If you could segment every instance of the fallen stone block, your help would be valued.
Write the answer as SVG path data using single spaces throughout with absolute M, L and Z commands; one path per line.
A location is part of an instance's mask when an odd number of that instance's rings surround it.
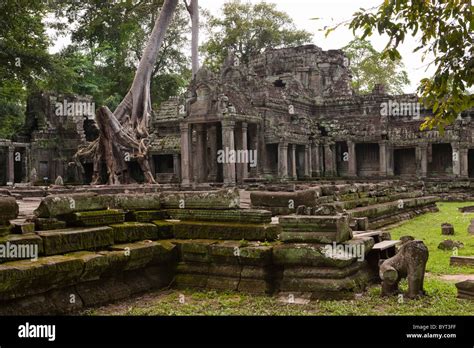
M 320 243 L 343 242 L 352 238 L 352 231 L 349 225 L 349 217 L 341 215 L 337 216 L 307 216 L 291 215 L 289 216 L 283 216 L 279 218 L 279 222 L 282 229 L 281 240 L 285 242 L 313 242 Z
M 458 296 L 456 297 L 463 299 L 474 300 L 474 281 L 472 280 L 467 280 L 465 281 L 459 282 L 455 284 L 456 287 L 458 292 Z
M 0 226 L 0 237 L 8 235 L 12 233 L 12 226 L 10 225 L 6 226 Z
M 468 233 L 470 234 L 474 234 L 474 220 L 471 220 L 470 225 L 468 227 Z
M 92 250 L 106 247 L 112 245 L 114 242 L 114 238 L 113 229 L 109 227 L 103 226 L 104 227 L 81 228 L 76 228 L 48 231 L 41 231 L 37 233 L 43 239 L 44 251 L 45 255 L 53 255 L 62 254 L 74 251 L 87 250 Z
M 174 225 L 178 223 L 179 222 L 174 221 L 160 220 L 155 220 L 151 222 L 158 227 L 158 239 L 172 239 L 174 235 L 173 231 Z
M 0 265 L 0 300 L 7 300 L 45 292 L 52 289 L 71 285 L 76 283 L 82 274 L 83 268 L 83 263 L 81 260 L 64 256 L 54 256 L 41 258 L 34 262 L 27 260 L 8 262 Z
M 271 211 L 250 209 L 240 210 L 214 210 L 180 209 L 168 209 L 166 211 L 168 216 L 172 219 L 191 221 L 216 221 L 242 223 L 255 223 L 259 224 L 264 223 L 271 223 Z
M 149 193 L 145 194 L 122 194 L 108 195 L 109 199 L 109 208 L 125 210 L 125 211 L 146 210 L 159 210 L 161 206 L 161 194 L 157 193 Z
M 34 212 L 37 217 L 44 218 L 49 218 L 81 211 L 103 210 L 108 208 L 110 205 L 110 195 L 98 195 L 95 193 L 90 192 L 87 193 L 60 194 L 46 197 L 42 200 L 39 206 Z
M 3 262 L 15 260 L 30 259 L 35 259 L 39 257 L 39 255 L 43 254 L 43 243 L 42 239 L 38 236 L 34 234 L 26 234 L 24 235 L 8 235 L 0 238 L 0 263 Z
M 161 196 L 161 207 L 167 209 L 215 209 L 240 209 L 240 197 L 238 189 L 233 189 L 228 189 L 216 191 L 199 191 L 167 192 Z
M 292 265 L 311 266 L 346 267 L 357 261 L 362 261 L 374 245 L 374 240 L 370 237 L 362 237 L 354 239 L 338 244 L 320 244 L 302 243 L 275 245 L 273 248 L 273 260 L 274 264 L 284 266 Z
M 166 213 L 165 211 L 153 210 L 144 210 L 142 211 L 133 211 L 127 214 L 127 221 L 148 222 L 150 222 L 156 220 L 161 220 L 168 219 L 169 217 Z
M 35 224 L 31 222 L 13 222 L 11 227 L 12 233 L 17 234 L 30 234 L 35 232 Z
M 464 245 L 463 243 L 459 241 L 455 241 L 451 240 L 447 239 L 449 240 L 445 240 L 439 243 L 438 248 L 438 249 L 443 250 L 448 250 L 459 249 L 464 247 Z
M 442 230 L 442 235 L 454 235 L 454 228 L 452 224 L 447 223 L 443 223 L 441 226 Z
M 287 294 L 304 293 L 311 293 L 311 299 L 321 299 L 325 300 L 338 299 L 347 299 L 354 298 L 355 293 L 363 291 L 368 283 L 369 279 L 369 271 L 362 269 L 347 277 L 338 279 L 318 278 L 292 278 L 284 277 L 280 284 L 279 290 Z
M 109 226 L 113 229 L 114 239 L 114 243 L 126 243 L 145 240 L 155 240 L 160 239 L 158 228 L 155 224 L 135 222 L 125 222 L 121 224 L 113 224 Z
M 270 241 L 275 240 L 280 232 L 280 227 L 275 224 L 244 224 L 225 222 L 226 223 L 218 222 L 186 221 L 181 221 L 173 224 L 173 232 L 174 238 L 183 239 L 207 239 L 230 240 L 251 240 Z
M 474 266 L 474 256 L 451 256 L 450 259 L 450 266 Z
M 295 212 L 296 208 L 299 206 L 313 207 L 318 205 L 318 199 L 321 194 L 319 189 L 312 189 L 308 190 L 291 192 L 251 192 L 250 196 L 252 208 L 259 209 L 266 209 L 276 213 L 272 208 L 278 208 L 286 212 L 286 214 Z
M 65 221 L 68 226 L 76 226 L 87 227 L 108 225 L 121 223 L 125 221 L 125 213 L 121 210 L 109 209 L 107 210 L 91 211 L 81 212 L 77 212 L 62 216 L 61 219 Z
M 176 246 L 169 242 L 165 241 L 154 242 L 150 241 L 143 241 L 141 242 L 117 245 L 111 247 L 111 251 L 122 251 L 129 259 L 124 270 L 130 270 L 143 268 L 148 265 L 171 262 L 177 260 L 177 250 Z
M 270 265 L 272 261 L 272 254 L 273 246 L 262 246 L 255 242 L 248 242 L 244 243 L 237 241 L 223 241 L 225 242 L 214 243 L 209 246 L 208 251 L 211 262 L 219 264 L 224 263 L 228 264 L 249 265 L 260 265 L 258 266 Z
M 0 225 L 9 225 L 11 220 L 15 219 L 18 216 L 19 208 L 15 198 L 10 196 L 0 196 Z
M 66 223 L 65 221 L 61 221 L 56 218 L 34 218 L 33 221 L 35 224 L 35 229 L 38 231 L 53 230 L 66 228 Z

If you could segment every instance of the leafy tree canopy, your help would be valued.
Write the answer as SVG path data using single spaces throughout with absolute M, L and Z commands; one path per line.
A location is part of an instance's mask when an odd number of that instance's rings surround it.
M 382 53 L 376 50 L 369 41 L 356 38 L 343 48 L 343 50 L 350 60 L 351 64 L 350 66 L 352 75 L 352 86 L 355 91 L 360 94 L 370 93 L 376 84 L 384 84 L 387 92 L 393 94 L 403 94 L 403 87 L 409 84 L 408 73 L 403 70 L 404 66 L 401 60 L 393 60 L 382 57 Z
M 202 49 L 206 56 L 205 64 L 214 70 L 218 70 L 221 66 L 230 49 L 245 64 L 253 55 L 261 53 L 268 48 L 277 48 L 285 46 L 301 45 L 312 41 L 312 34 L 306 31 L 297 29 L 289 15 L 276 9 L 276 4 L 261 2 L 256 4 L 244 3 L 239 0 L 234 0 L 224 4 L 222 8 L 222 16 L 217 17 L 209 16 L 207 23 L 209 35 L 208 41 L 204 44 Z

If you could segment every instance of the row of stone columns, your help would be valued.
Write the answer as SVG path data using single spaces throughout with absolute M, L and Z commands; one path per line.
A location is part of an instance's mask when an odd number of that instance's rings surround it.
M 189 185 L 192 180 L 198 182 L 215 181 L 217 177 L 217 143 L 216 124 L 197 123 L 197 124 L 182 123 L 180 126 L 181 132 L 181 162 L 182 184 Z M 244 122 L 240 123 L 238 128 L 240 132 L 236 133 L 237 125 L 234 120 L 224 120 L 221 122 L 222 130 L 222 149 L 226 152 L 238 150 L 249 151 L 248 134 L 248 123 Z M 228 161 L 222 162 L 223 176 L 223 181 L 225 185 L 235 185 L 238 175 L 239 181 L 243 180 L 249 177 L 249 163 L 232 163 Z M 260 153 L 259 149 L 258 128 L 250 144 Z M 191 158 L 192 154 L 192 134 L 194 128 L 196 132 L 196 139 L 195 158 Z M 210 150 L 210 157 L 207 151 L 208 146 Z
M 297 144 L 289 144 L 285 142 L 278 143 L 278 174 L 280 178 L 284 179 L 288 179 L 290 178 L 295 180 L 298 179 L 297 170 Z M 313 154 L 312 147 L 309 145 L 304 145 L 304 154 L 303 173 L 304 177 L 311 177 L 313 170 L 313 164 L 319 163 L 319 155 L 315 153 Z
M 336 156 L 334 146 L 330 143 L 324 143 L 321 148 L 320 144 L 315 143 L 305 146 L 305 166 L 304 170 L 305 176 L 336 176 Z M 278 173 L 281 178 L 296 178 L 294 170 L 295 149 L 296 145 L 285 143 L 279 143 L 279 168 Z M 379 176 L 394 176 L 394 148 L 388 145 L 386 141 L 378 142 L 379 148 Z M 452 144 L 453 154 L 453 175 L 460 177 L 468 177 L 468 149 L 464 148 L 459 148 L 456 144 Z M 422 177 L 426 177 L 428 173 L 428 156 L 427 154 L 428 144 L 421 144 L 416 147 L 417 176 Z M 349 139 L 347 142 L 348 151 L 347 155 L 348 167 L 348 177 L 357 177 L 357 162 L 356 143 Z M 290 157 L 290 168 L 288 168 L 288 153 Z M 323 163 L 321 161 L 321 154 L 323 157 Z M 325 167 L 321 168 L 321 163 Z

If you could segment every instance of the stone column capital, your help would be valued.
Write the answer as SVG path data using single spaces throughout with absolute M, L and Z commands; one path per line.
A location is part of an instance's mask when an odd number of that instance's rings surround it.
M 185 132 L 189 130 L 190 126 L 190 124 L 188 123 L 180 123 L 179 127 L 180 127 L 181 132 Z
M 234 120 L 222 120 L 221 123 L 223 129 L 232 129 L 232 131 L 235 127 L 236 123 Z

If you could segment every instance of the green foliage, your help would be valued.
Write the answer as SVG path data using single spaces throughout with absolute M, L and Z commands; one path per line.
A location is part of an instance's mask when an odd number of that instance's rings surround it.
M 242 63 L 247 63 L 253 55 L 261 53 L 268 48 L 277 48 L 286 46 L 300 45 L 312 41 L 312 34 L 303 30 L 297 30 L 289 15 L 276 9 L 276 4 L 261 2 L 254 4 L 234 0 L 224 4 L 222 8 L 222 17 L 209 17 L 208 22 L 209 40 L 203 45 L 202 50 L 206 55 L 205 64 L 215 71 L 219 69 L 227 56 L 229 50 L 232 50 Z
M 65 49 L 59 56 L 64 65 L 65 70 L 70 72 L 69 87 L 54 81 L 53 85 L 68 89 L 75 93 L 92 95 L 97 105 L 106 105 L 114 109 L 125 95 L 130 87 L 145 45 L 159 13 L 163 0 L 100 2 L 93 0 L 80 1 L 68 0 L 55 1 L 53 8 L 58 19 L 53 26 L 62 33 L 70 33 L 74 44 Z M 190 76 L 189 71 L 189 59 L 183 52 L 189 41 L 187 35 L 190 30 L 189 23 L 189 15 L 183 6 L 179 6 L 163 43 L 152 77 L 151 99 L 156 105 L 184 89 Z
M 47 73 L 51 72 L 53 68 L 53 62 L 48 52 L 49 40 L 46 34 L 46 28 L 43 22 L 43 18 L 47 12 L 45 2 L 41 1 L 15 0 L 4 0 L 0 4 L 0 81 L 7 79 L 11 81 L 16 80 L 20 81 L 26 87 L 33 88 L 37 86 L 37 81 L 43 77 Z
M 392 60 L 382 57 L 382 53 L 376 51 L 369 41 L 356 38 L 343 48 L 344 53 L 347 55 L 351 62 L 352 86 L 357 93 L 362 94 L 366 94 L 371 92 L 376 84 L 382 84 L 386 86 L 386 92 L 393 94 L 403 94 L 403 87 L 410 83 L 407 72 L 403 70 L 404 66 L 401 60 Z
M 432 109 L 434 113 L 433 117 L 427 119 L 422 128 L 429 128 L 438 127 L 442 132 L 445 126 L 453 122 L 459 113 L 474 106 L 474 96 L 466 91 L 472 87 L 474 79 L 474 36 L 474 22 L 472 12 L 472 5 L 470 0 L 384 0 L 381 5 L 371 10 L 361 9 L 354 14 L 349 26 L 355 34 L 358 30 L 362 31 L 362 39 L 371 35 L 375 31 L 382 35 L 387 35 L 389 40 L 383 52 L 383 56 L 395 60 L 401 58 L 398 48 L 407 35 L 419 36 L 419 46 L 413 52 L 422 50 L 424 58 L 431 53 L 435 58 L 430 63 L 437 67 L 434 76 L 421 80 L 418 90 L 425 107 Z M 326 30 L 328 34 L 344 22 Z

